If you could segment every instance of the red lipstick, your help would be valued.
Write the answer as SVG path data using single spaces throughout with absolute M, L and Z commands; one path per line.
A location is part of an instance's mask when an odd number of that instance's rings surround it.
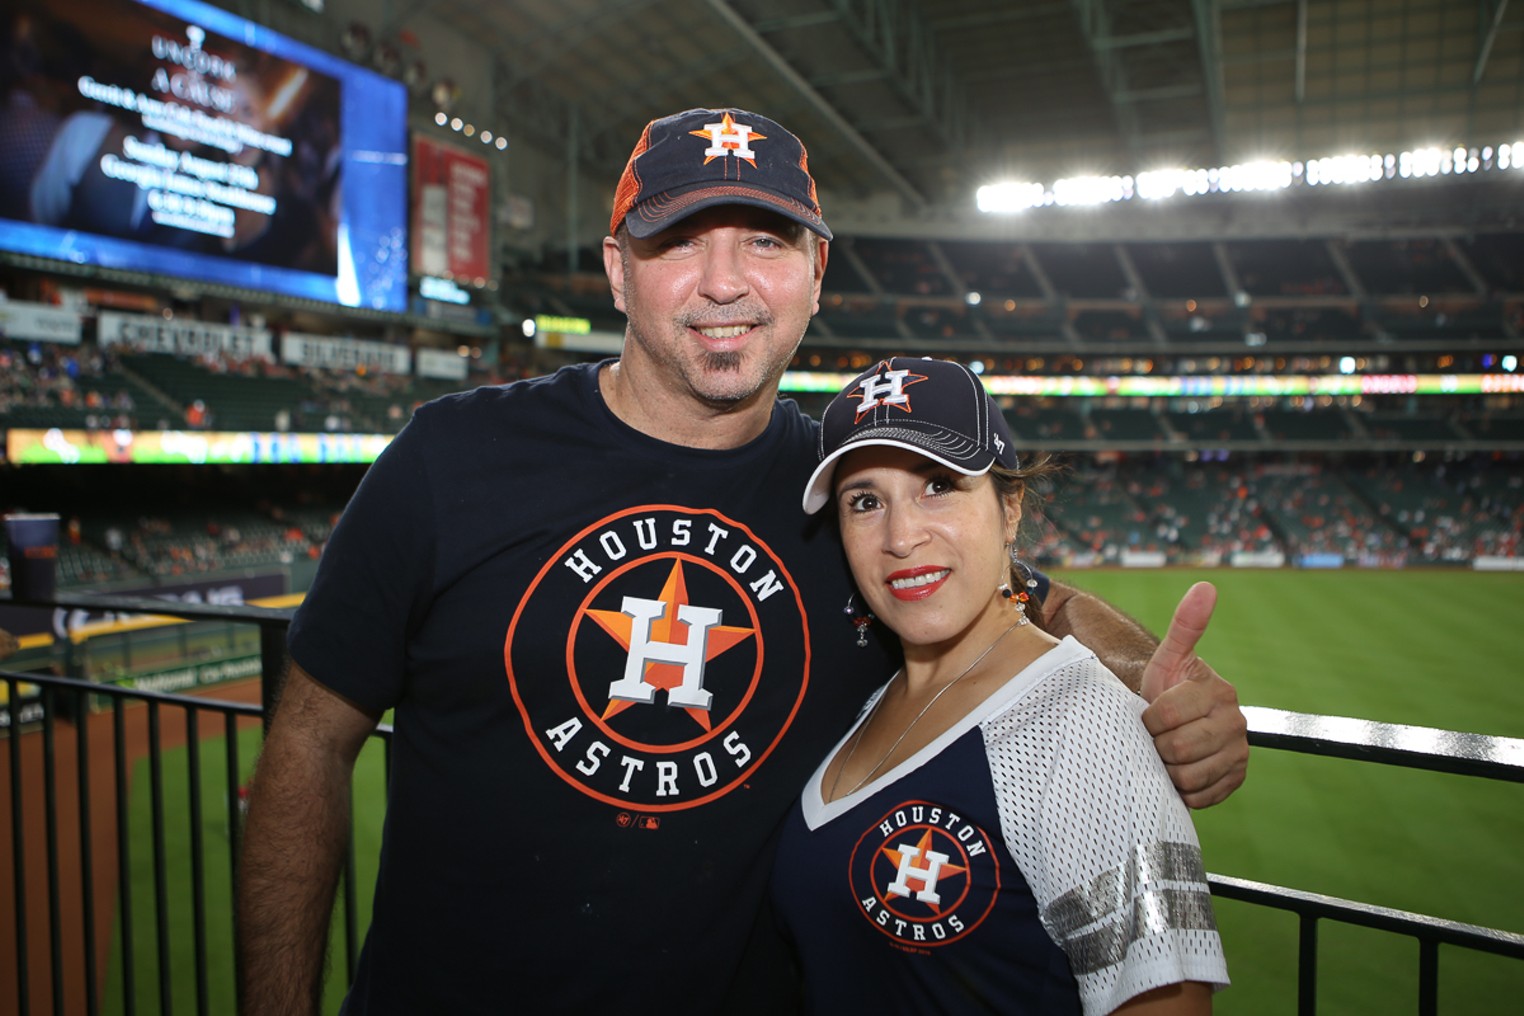
M 891 595 L 900 600 L 908 602 L 922 600 L 934 594 L 945 582 L 951 573 L 949 569 L 938 566 L 922 566 L 894 572 L 887 577 L 886 584 Z M 914 585 L 895 587 L 894 582 L 924 577 L 929 575 L 940 576 L 934 580 Z

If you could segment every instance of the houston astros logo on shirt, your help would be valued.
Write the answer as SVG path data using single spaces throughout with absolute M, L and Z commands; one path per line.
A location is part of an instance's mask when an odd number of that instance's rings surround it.
M 799 591 L 778 556 L 744 526 L 714 511 L 654 504 L 620 511 L 579 532 L 548 559 L 517 607 L 507 633 L 504 656 L 511 691 L 532 743 L 554 772 L 583 793 L 614 805 L 658 812 L 690 808 L 725 795 L 749 778 L 782 738 L 802 701 L 809 674 L 808 631 Z M 564 645 L 564 666 L 536 668 L 529 652 L 548 641 Z M 769 688 L 759 696 L 765 660 Z
M 992 910 L 1000 887 L 999 867 L 987 832 L 948 807 L 915 799 L 897 805 L 864 831 L 853 850 L 849 865 L 850 888 L 865 919 L 901 947 L 932 948 L 959 940 L 979 925 Z

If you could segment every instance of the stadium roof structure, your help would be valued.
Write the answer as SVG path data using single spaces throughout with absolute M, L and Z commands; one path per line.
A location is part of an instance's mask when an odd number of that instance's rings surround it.
M 393 30 L 417 12 L 449 23 L 495 55 L 493 112 L 517 132 L 606 172 L 623 158 L 649 117 L 696 105 L 726 103 L 767 112 L 805 137 L 822 191 L 838 201 L 896 199 L 911 218 L 970 206 L 975 188 L 1007 174 L 1040 181 L 1085 174 L 1134 174 L 1161 166 L 1216 167 L 1262 159 L 1300 160 L 1349 153 L 1396 152 L 1426 146 L 1479 148 L 1520 140 L 1524 129 L 1524 5 L 1503 0 L 633 0 L 531 0 L 485 4 L 472 0 L 423 0 L 397 16 Z

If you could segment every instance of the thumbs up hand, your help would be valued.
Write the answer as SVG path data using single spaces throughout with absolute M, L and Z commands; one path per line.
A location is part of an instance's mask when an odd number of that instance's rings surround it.
M 1247 724 L 1234 689 L 1195 653 L 1195 647 L 1208 625 L 1216 602 L 1216 589 L 1208 582 L 1197 582 L 1186 592 L 1175 612 L 1167 632 L 1147 664 L 1142 677 L 1141 694 L 1150 703 L 1142 718 L 1176 787 L 1189 807 L 1201 808 L 1222 802 L 1245 780 L 1248 759 Z

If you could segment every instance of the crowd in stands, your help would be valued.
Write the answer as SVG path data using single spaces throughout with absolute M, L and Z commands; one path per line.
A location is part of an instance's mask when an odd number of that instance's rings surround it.
M 0 506 L 5 510 L 55 510 L 61 517 L 58 569 L 60 587 L 103 591 L 146 588 L 205 578 L 290 571 L 297 564 L 317 561 L 347 498 L 363 474 L 361 466 L 268 466 L 221 470 L 191 465 L 65 467 L 45 473 L 29 485 L 29 503 L 17 503 L 9 490 Z M 0 569 L 5 557 L 0 545 Z
M 140 352 L 122 344 L 102 350 L 93 343 L 71 346 L 34 342 L 0 341 L 0 427 L 99 429 L 169 429 L 344 433 L 349 432 L 394 433 L 402 427 L 418 404 L 461 387 L 459 382 L 443 382 L 375 371 L 333 370 L 289 366 L 264 358 L 212 352 L 192 357 Z
M 800 364 L 842 369 L 837 356 L 914 351 L 1007 358 L 998 371 L 1070 374 L 1135 359 L 1156 375 L 1247 372 L 1328 372 L 1344 341 L 1421 351 L 1373 355 L 1372 371 L 1496 370 L 1477 351 L 1452 354 L 1443 342 L 1483 338 L 1517 343 L 1524 321 L 1524 235 L 1500 232 L 1445 238 L 1028 243 L 844 237 L 832 248 L 820 313 L 807 336 Z M 1373 566 L 1466 562 L 1481 556 L 1519 556 L 1524 525 L 1524 395 L 1192 399 L 1018 398 L 1005 406 L 1012 431 L 1024 446 L 1084 452 L 1033 536 L 1037 560 L 1056 566 L 1156 557 L 1168 563 L 1217 563 L 1244 556 Z M 0 338 L 0 432 L 8 428 L 167 429 L 395 433 L 423 402 L 457 389 L 543 373 L 557 364 L 542 351 L 504 344 L 495 363 L 476 362 L 466 381 L 442 381 L 362 369 L 315 369 L 223 352 L 188 358 L 121 345 L 98 347 L 88 327 L 83 344 L 69 345 Z M 101 499 L 74 512 L 61 560 L 66 585 L 111 587 L 236 569 L 285 567 L 318 554 L 346 494 L 315 503 L 253 497 L 197 516 L 153 506 L 130 513 Z M 521 312 L 587 316 L 596 330 L 622 331 L 594 250 L 568 272 L 563 255 L 504 280 L 504 299 Z M 1384 450 L 1359 470 L 1297 449 L 1340 455 L 1346 449 Z M 1086 353 L 1024 352 L 1045 342 Z M 817 412 L 824 397 L 799 396 L 804 409 Z
M 812 325 L 805 342 L 837 343 L 868 339 L 936 343 L 949 350 L 970 349 L 1013 338 L 1086 348 L 1148 348 L 1162 342 L 1185 345 L 1397 341 L 1416 346 L 1437 340 L 1519 338 L 1524 318 L 1524 238 L 1515 231 L 1446 238 L 1348 239 L 1339 238 L 1039 243 L 842 236 L 835 241 L 823 284 L 822 312 Z M 509 287 L 530 311 L 587 316 L 596 327 L 618 332 L 623 326 L 611 304 L 594 251 L 577 258 L 580 270 L 567 273 L 565 253 L 553 253 Z
M 89 428 L 133 428 L 137 426 L 137 401 L 130 388 L 122 383 L 115 358 L 95 347 L 81 348 L 44 343 L 0 342 L 0 420 L 36 419 L 41 426 L 55 425 L 53 419 L 76 416 Z
M 367 369 L 331 369 L 283 364 L 270 358 L 215 351 L 189 356 L 145 352 L 125 342 L 102 348 L 91 342 L 74 345 L 0 339 L 0 431 L 8 427 L 89 429 L 220 430 L 329 433 L 396 433 L 420 404 L 468 386 L 499 383 L 542 371 L 548 366 L 512 355 L 469 375 L 467 381 L 440 380 Z
M 1206 565 L 1283 559 L 1293 565 L 1395 567 L 1411 564 L 1464 564 L 1480 557 L 1516 557 L 1524 547 L 1524 455 L 1477 456 L 1434 462 L 1380 460 L 1352 470 L 1345 461 L 1323 456 L 1259 456 L 1220 461 L 1189 461 L 1183 456 L 1101 457 L 1112 461 L 1075 466 L 1053 494 L 1041 528 L 1029 535 L 1036 560 L 1057 567 L 1132 563 L 1143 555 L 1163 563 Z
M 1415 460 L 1417 457 L 1368 457 L 1352 461 L 1317 455 L 1245 455 L 1212 461 L 1182 455 L 1098 455 L 1065 459 L 1066 467 L 1024 535 L 1029 559 L 1048 569 L 1149 563 L 1216 567 L 1222 565 L 1400 567 L 1417 565 L 1466 565 L 1479 557 L 1517 557 L 1524 553 L 1524 453 Z M 60 550 L 60 582 L 63 587 L 103 590 L 141 588 L 234 572 L 248 574 L 289 570 L 298 562 L 315 562 L 363 467 L 266 467 L 235 480 L 193 467 L 133 467 L 166 471 L 161 495 L 141 489 L 141 484 L 107 472 L 65 470 L 80 485 L 72 503 L 6 505 L 6 509 L 60 507 L 66 521 Z M 137 483 L 135 491 L 115 491 L 111 484 Z

